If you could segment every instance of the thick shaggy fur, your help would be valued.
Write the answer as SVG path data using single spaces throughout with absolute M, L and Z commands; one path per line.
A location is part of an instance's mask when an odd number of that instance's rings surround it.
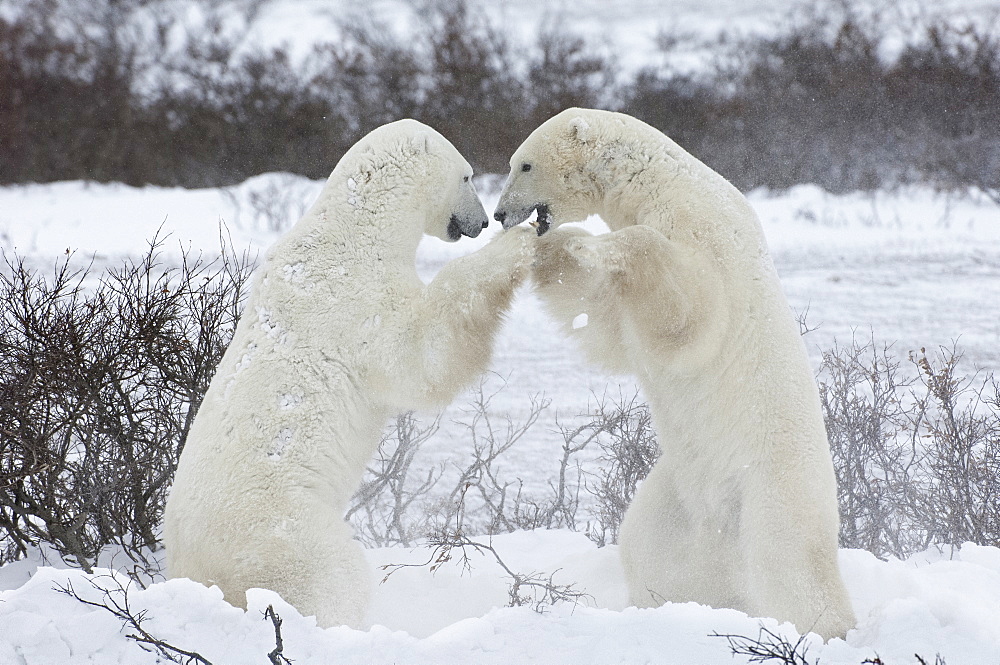
M 269 252 L 255 279 L 252 294 L 231 344 L 221 362 L 188 437 L 167 506 L 164 536 L 169 574 L 219 586 L 231 603 L 245 605 L 245 591 L 256 586 L 277 591 L 305 615 L 315 615 L 320 625 L 363 626 L 372 578 L 343 515 L 377 444 L 388 417 L 408 409 L 442 407 L 488 367 L 494 337 L 515 290 L 530 268 L 534 239 L 528 229 L 504 233 L 481 250 L 451 262 L 425 287 L 414 267 L 416 249 L 424 231 L 453 241 L 459 233 L 476 236 L 488 220 L 469 180 L 472 169 L 450 143 L 434 130 L 414 121 L 398 121 L 375 130 L 347 152 L 333 172 L 314 206 Z
M 660 132 L 628 115 L 572 108 L 541 125 L 512 156 L 510 174 L 495 215 L 511 227 L 539 207 L 553 227 L 599 213 L 612 232 L 598 237 L 570 227 L 550 231 L 539 239 L 534 277 L 541 297 L 594 361 L 638 377 L 649 402 L 663 455 L 638 492 L 621 528 L 620 545 L 632 602 L 639 606 L 691 601 L 792 621 L 800 631 L 812 630 L 826 637 L 843 636 L 856 622 L 837 565 L 838 514 L 835 481 L 816 385 L 799 332 L 780 285 L 755 213 L 739 191 Z M 574 330 L 571 322 L 581 313 L 588 314 L 588 325 Z

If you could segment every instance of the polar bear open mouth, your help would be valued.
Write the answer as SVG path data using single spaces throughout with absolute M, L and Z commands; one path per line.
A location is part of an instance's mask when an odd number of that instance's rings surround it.
M 538 204 L 532 208 L 531 212 L 537 212 L 537 218 L 533 221 L 529 221 L 530 225 L 535 228 L 538 236 L 541 236 L 547 232 L 550 227 L 549 216 L 549 209 L 547 204 Z

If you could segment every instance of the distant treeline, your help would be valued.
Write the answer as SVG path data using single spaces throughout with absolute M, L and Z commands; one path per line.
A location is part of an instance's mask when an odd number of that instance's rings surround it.
M 413 117 L 438 128 L 481 172 L 506 172 L 508 156 L 533 128 L 561 109 L 573 105 L 625 111 L 655 125 L 744 190 L 765 186 L 778 189 L 810 181 L 837 193 L 924 182 L 949 190 L 977 186 L 1000 200 L 1000 30 L 967 23 L 932 20 L 911 28 L 903 44 L 886 57 L 888 24 L 843 2 L 802 8 L 776 36 L 721 40 L 707 46 L 687 37 L 664 33 L 659 41 L 663 64 L 626 75 L 607 51 L 565 31 L 564 22 L 548 21 L 539 28 L 533 43 L 517 44 L 471 0 L 439 0 L 418 13 L 411 31 L 403 35 L 367 19 L 346 19 L 329 42 L 318 44 L 303 62 L 281 49 L 247 49 L 245 37 L 261 1 L 250 2 L 240 22 L 209 1 L 199 21 L 180 21 L 160 0 L 24 0 L 0 22 L 0 184 L 77 179 L 193 187 L 229 185 L 266 171 L 286 171 L 324 178 L 345 150 L 369 129 L 398 118 Z M 712 48 L 714 64 L 690 73 L 671 65 L 690 48 Z

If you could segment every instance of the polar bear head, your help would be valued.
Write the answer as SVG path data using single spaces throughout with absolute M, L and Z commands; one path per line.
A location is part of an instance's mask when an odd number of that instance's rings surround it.
M 606 111 L 572 108 L 561 112 L 538 127 L 514 153 L 510 160 L 510 173 L 502 191 L 494 216 L 506 228 L 518 225 L 537 210 L 538 234 L 566 222 L 580 221 L 592 214 L 600 214 L 605 199 L 618 180 L 627 179 L 631 161 L 630 150 L 624 140 L 627 116 Z
M 341 163 L 346 165 L 347 184 L 353 206 L 365 209 L 379 210 L 387 200 L 403 207 L 402 218 L 419 222 L 422 232 L 453 243 L 463 236 L 476 237 L 488 225 L 489 219 L 472 184 L 473 169 L 453 145 L 433 128 L 411 119 L 404 119 L 378 127 L 363 138 L 346 153 Z

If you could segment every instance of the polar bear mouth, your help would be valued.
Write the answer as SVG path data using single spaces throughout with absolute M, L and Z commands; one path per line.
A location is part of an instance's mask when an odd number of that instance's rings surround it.
M 549 212 L 548 204 L 539 204 L 534 206 L 530 212 L 537 212 L 537 218 L 533 221 L 529 221 L 529 224 L 536 229 L 537 236 L 542 236 L 550 229 Z

